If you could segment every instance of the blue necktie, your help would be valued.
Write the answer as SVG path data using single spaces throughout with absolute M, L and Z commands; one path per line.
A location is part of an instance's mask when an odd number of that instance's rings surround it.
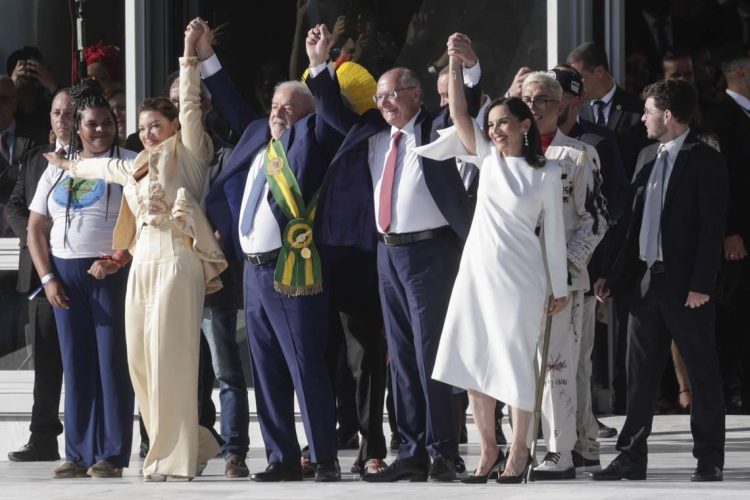
M 254 180 L 240 223 L 240 227 L 241 235 L 247 235 L 251 231 L 254 216 L 263 194 L 266 181 L 265 169 L 262 167 Z

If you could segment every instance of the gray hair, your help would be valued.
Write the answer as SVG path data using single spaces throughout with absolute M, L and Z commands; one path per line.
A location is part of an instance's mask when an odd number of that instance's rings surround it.
M 289 80 L 277 84 L 274 89 L 274 93 L 283 88 L 290 88 L 294 94 L 299 96 L 304 106 L 304 110 L 309 114 L 315 111 L 315 102 L 313 94 L 305 83 L 297 80 Z
M 562 88 L 559 82 L 548 71 L 536 71 L 527 75 L 523 81 L 522 90 L 532 83 L 536 83 L 554 98 L 559 101 L 562 97 Z

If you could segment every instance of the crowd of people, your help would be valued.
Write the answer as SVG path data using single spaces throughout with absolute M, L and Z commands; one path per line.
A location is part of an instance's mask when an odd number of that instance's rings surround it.
M 138 134 L 128 137 L 115 48 L 99 44 L 86 50 L 90 77 L 58 90 L 39 54 L 20 53 L 11 77 L 0 77 L 0 146 L 14 183 L 4 211 L 22 246 L 18 290 L 29 295 L 29 312 L 34 333 L 35 381 L 30 441 L 8 457 L 16 461 L 58 460 L 57 437 L 65 429 L 65 459 L 52 476 L 118 478 L 130 462 L 134 400 L 140 412 L 144 481 L 189 480 L 201 474 L 210 458 L 222 453 L 226 476 L 263 482 L 342 479 L 336 450 L 354 445 L 359 451 L 350 469 L 366 482 L 440 481 L 517 483 L 526 478 L 568 480 L 585 471 L 594 480 L 646 479 L 647 441 L 664 372 L 677 380 L 679 405 L 690 411 L 696 463 L 692 481 L 722 481 L 726 411 L 750 413 L 746 328 L 740 314 L 750 295 L 750 271 L 745 244 L 750 235 L 747 203 L 750 113 L 750 52 L 745 45 L 724 53 L 722 89 L 695 88 L 692 54 L 675 48 L 663 52 L 661 77 L 633 96 L 614 82 L 604 49 L 592 41 L 574 48 L 565 61 L 548 70 L 520 68 L 504 96 L 493 98 L 484 91 L 482 66 L 469 35 L 454 32 L 446 41 L 443 67 L 436 79 L 441 108 L 429 112 L 423 104 L 427 90 L 414 70 L 357 57 L 356 39 L 335 58 L 345 26 L 312 25 L 304 37 L 304 76 L 275 85 L 266 117 L 255 112 L 232 82 L 214 50 L 214 29 L 198 17 L 186 26 L 183 56 L 164 96 L 145 99 L 138 108 Z M 597 319 L 607 308 L 615 336 L 615 394 L 626 420 L 617 440 L 618 456 L 604 468 L 599 457 L 600 426 L 591 407 L 592 356 Z M 251 475 L 247 467 L 249 402 L 235 333 L 237 308 L 244 310 L 256 406 L 268 467 Z M 32 80 L 49 91 L 49 138 L 27 136 L 15 114 L 18 89 Z M 468 475 L 459 451 L 467 398 L 480 436 L 480 459 Z M 537 412 L 547 453 L 538 463 L 531 452 Z M 213 430 L 216 411 L 209 398 L 215 378 L 220 386 L 221 434 Z M 386 463 L 388 444 L 383 429 L 383 405 L 388 406 L 395 460 Z M 497 419 L 507 405 L 514 433 L 507 448 Z M 308 443 L 301 448 L 295 428 L 295 394 Z M 63 426 L 56 417 L 63 375 L 66 389 Z

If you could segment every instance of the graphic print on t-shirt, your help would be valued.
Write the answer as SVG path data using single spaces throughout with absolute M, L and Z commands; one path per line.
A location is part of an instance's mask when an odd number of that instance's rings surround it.
M 90 207 L 100 200 L 103 196 L 106 190 L 106 182 L 100 179 L 96 180 L 80 179 L 75 180 L 67 175 L 54 187 L 52 198 L 60 207 L 67 207 L 70 196 L 70 208 L 76 210 Z M 72 193 L 71 191 L 71 184 L 72 182 Z

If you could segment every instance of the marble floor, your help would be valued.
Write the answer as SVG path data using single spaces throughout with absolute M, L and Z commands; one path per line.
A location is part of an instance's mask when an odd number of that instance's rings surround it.
M 648 481 L 603 483 L 593 482 L 580 475 L 575 481 L 542 482 L 509 486 L 492 483 L 476 486 L 459 484 L 401 483 L 374 485 L 360 482 L 354 475 L 346 474 L 342 482 L 333 484 L 316 484 L 310 481 L 301 483 L 259 484 L 244 480 L 226 480 L 223 476 L 223 462 L 220 458 L 210 461 L 204 475 L 189 483 L 144 483 L 138 475 L 140 460 L 136 455 L 121 480 L 76 479 L 70 480 L 53 480 L 50 473 L 56 464 L 51 462 L 24 464 L 0 460 L 0 499 L 80 499 L 85 498 L 113 500 L 138 498 L 142 500 L 167 498 L 172 500 L 218 498 L 224 500 L 253 498 L 264 499 L 350 499 L 363 500 L 380 498 L 417 500 L 422 499 L 542 498 L 549 499 L 621 499 L 750 498 L 750 416 L 728 416 L 725 479 L 723 483 L 696 484 L 688 481 L 695 464 L 692 455 L 688 416 L 656 416 L 650 444 Z M 0 421 L 0 458 L 23 442 L 29 421 L 5 416 Z M 257 423 L 251 423 L 251 448 L 248 463 L 251 471 L 263 470 L 266 463 Z M 461 445 L 461 452 L 470 468 L 477 461 L 478 451 L 476 430 L 470 424 L 468 445 Z M 614 438 L 602 441 L 602 458 L 605 465 L 614 455 Z M 348 471 L 356 451 L 341 451 L 339 457 L 343 469 Z M 607 417 L 602 419 L 606 424 L 619 428 L 624 417 Z M 300 440 L 304 441 L 301 426 L 297 425 Z M 544 455 L 542 445 L 538 456 Z

